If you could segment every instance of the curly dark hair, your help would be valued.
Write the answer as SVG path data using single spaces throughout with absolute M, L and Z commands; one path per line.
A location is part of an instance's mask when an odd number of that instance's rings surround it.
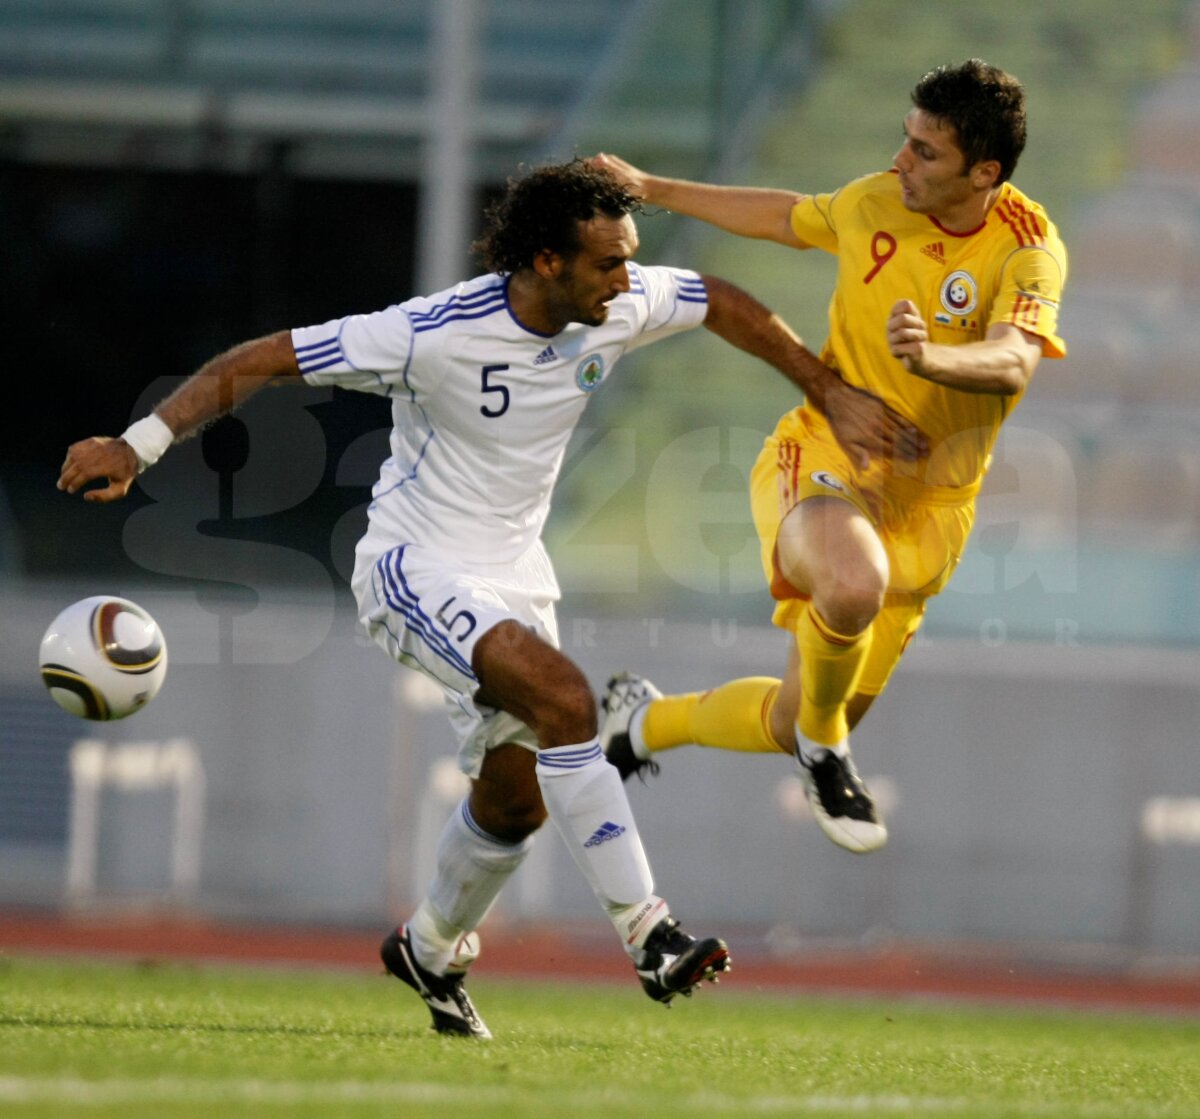
M 940 66 L 923 76 L 910 95 L 915 107 L 953 126 L 967 168 L 982 160 L 997 160 L 1000 165 L 999 184 L 1007 181 L 1013 173 L 1026 142 L 1026 119 L 1025 94 L 1020 82 L 1009 74 L 974 57 L 957 66 Z
M 509 179 L 505 193 L 486 209 L 484 234 L 471 246 L 489 270 L 504 274 L 532 266 L 535 256 L 545 249 L 570 259 L 580 248 L 578 223 L 600 214 L 616 219 L 642 209 L 639 201 L 624 188 L 610 172 L 594 167 L 577 157 L 568 163 L 539 166 L 520 178 Z

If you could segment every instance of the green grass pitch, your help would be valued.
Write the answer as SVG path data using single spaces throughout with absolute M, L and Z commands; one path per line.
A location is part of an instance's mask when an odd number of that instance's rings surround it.
M 439 1037 L 429 1030 L 426 1009 L 396 980 L 359 974 L 168 965 L 127 965 L 0 958 L 0 1115 L 7 1119 L 150 1119 L 317 1117 L 321 1119 L 579 1119 L 786 1116 L 854 1117 L 929 1116 L 941 1119 L 1196 1119 L 1200 1114 L 1200 1024 L 1195 1019 L 778 996 L 736 991 L 736 975 L 667 1011 L 648 1003 L 636 987 L 537 984 L 475 978 L 471 989 L 497 1039 L 489 1044 Z

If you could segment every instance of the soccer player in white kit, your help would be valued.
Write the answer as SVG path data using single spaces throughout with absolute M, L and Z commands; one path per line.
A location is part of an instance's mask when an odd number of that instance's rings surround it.
M 595 697 L 581 670 L 559 650 L 554 606 L 561 593 L 540 537 L 567 443 L 593 392 L 611 377 L 623 352 L 700 325 L 779 368 L 828 414 L 847 445 L 880 451 L 901 434 L 901 422 L 876 399 L 849 388 L 817 360 L 781 320 L 734 285 L 687 270 L 636 265 L 635 200 L 607 173 L 578 160 L 540 168 L 513 182 L 491 210 L 479 250 L 490 272 L 429 297 L 247 342 L 211 360 L 120 438 L 91 438 L 70 446 L 58 485 L 72 494 L 101 477 L 109 483 L 83 495 L 100 503 L 125 496 L 135 477 L 169 447 L 279 377 L 302 376 L 308 383 L 374 392 L 391 399 L 394 428 L 356 557 L 352 586 L 366 630 L 391 657 L 428 675 L 443 688 L 471 791 L 447 822 L 440 839 L 433 883 L 414 913 L 385 939 L 380 952 L 388 969 L 422 996 L 440 1033 L 491 1037 L 464 987 L 464 975 L 479 946 L 474 933 L 549 814 L 620 937 L 648 996 L 664 1004 L 729 968 L 725 942 L 686 935 L 657 893 L 621 779 L 600 751 Z

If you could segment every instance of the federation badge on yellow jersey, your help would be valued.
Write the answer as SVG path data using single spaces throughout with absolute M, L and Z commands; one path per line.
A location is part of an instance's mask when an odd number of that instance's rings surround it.
M 946 277 L 940 288 L 940 298 L 943 308 L 953 316 L 968 316 L 978 305 L 978 284 L 974 277 L 966 270 L 956 270 Z

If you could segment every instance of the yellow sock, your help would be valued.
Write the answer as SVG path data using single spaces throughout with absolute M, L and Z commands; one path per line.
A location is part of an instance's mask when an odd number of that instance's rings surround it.
M 769 713 L 780 685 L 778 678 L 750 677 L 732 681 L 710 691 L 663 697 L 648 704 L 641 730 L 642 738 L 650 753 L 686 744 L 693 744 L 742 752 L 791 753 L 791 747 L 776 744 L 769 731 Z
M 840 635 L 829 627 L 810 604 L 800 617 L 796 633 L 801 663 L 801 701 L 797 725 L 801 734 L 809 740 L 826 745 L 834 745 L 848 738 L 849 730 L 845 705 L 854 694 L 871 642 L 872 627 L 855 636 Z

